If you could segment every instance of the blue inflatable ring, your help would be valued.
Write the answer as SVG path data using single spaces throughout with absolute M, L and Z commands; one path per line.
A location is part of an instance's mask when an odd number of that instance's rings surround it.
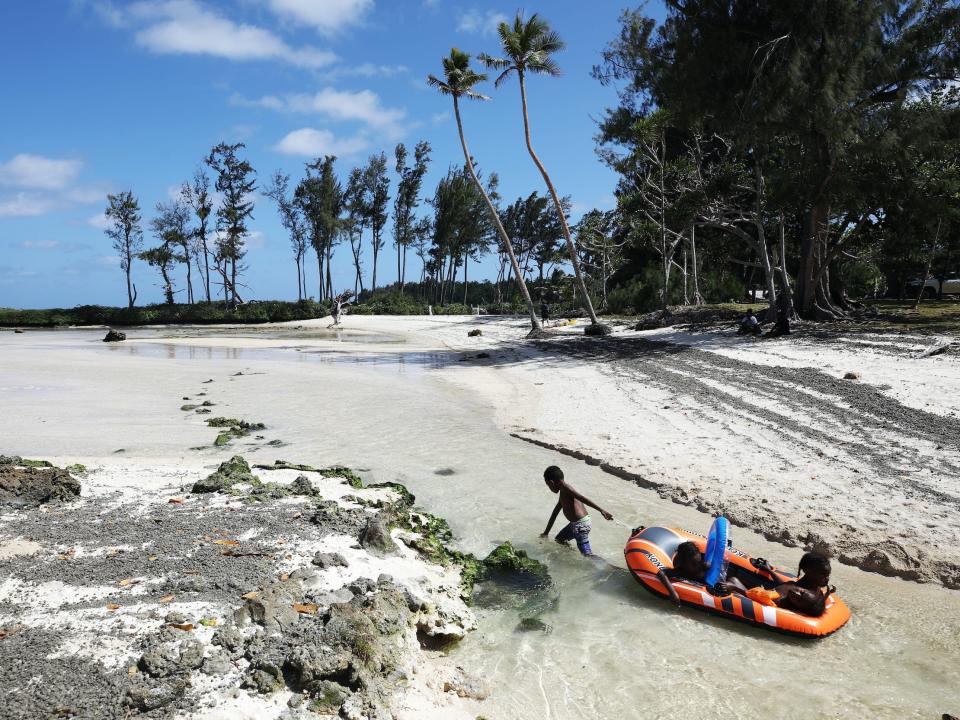
M 729 536 L 729 523 L 725 517 L 720 516 L 714 520 L 709 531 L 704 559 L 708 567 L 704 577 L 704 582 L 709 588 L 725 579 L 726 569 L 725 555 Z

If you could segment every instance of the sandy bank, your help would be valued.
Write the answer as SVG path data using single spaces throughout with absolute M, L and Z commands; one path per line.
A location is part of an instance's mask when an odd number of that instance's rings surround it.
M 144 468 L 114 461 L 110 468 L 95 468 L 83 476 L 80 499 L 6 511 L 0 517 L 0 660 L 4 718 L 71 717 L 122 718 L 136 712 L 183 718 L 293 718 L 337 715 L 350 718 L 474 718 L 478 711 L 456 693 L 484 695 L 481 685 L 422 644 L 443 644 L 463 637 L 476 623 L 461 597 L 459 569 L 429 562 L 405 543 L 417 541 L 418 534 L 401 528 L 387 531 L 381 513 L 389 510 L 394 522 L 409 510 L 391 489 L 356 489 L 339 477 L 304 470 L 255 470 L 274 489 L 265 492 L 242 482 L 229 486 L 229 494 L 190 492 L 209 472 L 195 464 Z
M 455 364 L 443 375 L 489 402 L 504 428 L 517 436 L 587 461 L 660 493 L 663 497 L 713 513 L 723 512 L 738 524 L 781 543 L 828 550 L 848 564 L 885 574 L 960 588 L 960 357 L 953 353 L 919 359 L 918 352 L 939 342 L 935 337 L 892 334 L 873 334 L 824 339 L 796 337 L 771 340 L 738 339 L 731 331 L 693 332 L 666 330 L 638 333 L 621 327 L 609 341 L 577 337 L 569 327 L 558 340 L 520 343 L 521 330 L 513 323 L 479 320 L 483 338 L 465 338 L 468 323 L 437 332 L 438 341 L 473 355 L 472 361 Z M 475 359 L 474 350 L 489 352 L 490 359 Z

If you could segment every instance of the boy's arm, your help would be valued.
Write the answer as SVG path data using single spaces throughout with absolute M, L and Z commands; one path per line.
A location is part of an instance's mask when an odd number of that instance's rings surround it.
M 557 517 L 562 507 L 561 503 L 559 500 L 552 512 L 549 520 L 545 530 L 541 535 L 542 538 L 548 536 Z
M 564 483 L 564 486 L 568 492 L 583 503 L 585 505 L 593 508 L 600 512 L 603 517 L 608 520 L 612 520 L 613 518 L 612 514 L 601 508 L 592 501 L 568 484 Z
M 675 589 L 666 574 L 664 570 L 659 570 L 658 575 L 659 579 L 669 592 L 671 601 L 679 607 L 681 603 L 680 599 Z

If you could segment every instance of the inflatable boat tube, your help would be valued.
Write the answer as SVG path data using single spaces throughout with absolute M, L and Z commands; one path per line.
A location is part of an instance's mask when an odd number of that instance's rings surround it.
M 841 628 L 850 618 L 850 612 L 841 598 L 832 593 L 827 599 L 825 612 L 820 617 L 812 617 L 781 608 L 763 605 L 740 595 L 714 596 L 704 583 L 678 579 L 671 582 L 683 605 L 781 633 L 804 638 L 820 638 L 831 634 Z M 649 527 L 635 531 L 628 540 L 624 551 L 627 564 L 633 577 L 647 590 L 657 596 L 670 599 L 669 592 L 658 576 L 660 570 L 666 571 L 673 568 L 673 560 L 678 546 L 687 540 L 696 543 L 702 552 L 706 552 L 707 540 L 704 536 L 680 529 L 664 527 Z M 771 589 L 777 584 L 769 574 L 754 567 L 749 556 L 735 548 L 727 548 L 724 556 L 728 564 L 727 577 L 735 576 L 743 580 L 748 587 L 758 584 Z M 795 578 L 793 574 L 776 568 L 778 575 L 791 580 Z
M 704 581 L 707 586 L 712 587 L 725 579 L 727 564 L 725 556 L 729 538 L 729 523 L 725 517 L 721 516 L 714 520 L 709 531 L 704 556 L 708 569 L 704 576 Z

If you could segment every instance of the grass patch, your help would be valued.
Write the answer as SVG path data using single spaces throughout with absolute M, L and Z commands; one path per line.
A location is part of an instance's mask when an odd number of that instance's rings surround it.
M 892 328 L 960 335 L 960 301 L 953 299 L 931 300 L 922 300 L 918 309 L 913 311 L 914 300 L 883 299 L 869 302 L 868 306 L 875 305 L 879 312 L 879 317 L 872 320 L 870 324 Z

